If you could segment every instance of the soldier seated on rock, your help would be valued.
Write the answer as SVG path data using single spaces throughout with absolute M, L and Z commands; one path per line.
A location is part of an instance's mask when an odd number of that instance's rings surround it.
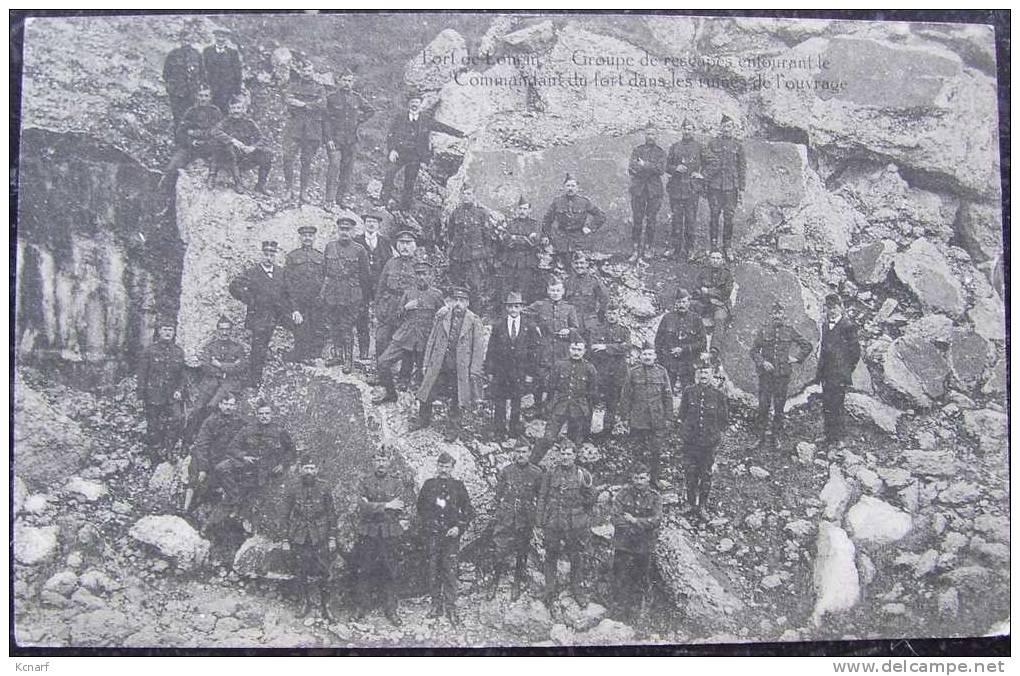
M 252 169 L 257 170 L 257 181 L 255 187 L 257 193 L 268 194 L 266 182 L 272 165 L 272 155 L 261 144 L 262 134 L 255 122 L 247 116 L 247 99 L 242 96 L 237 96 L 229 103 L 229 115 L 221 120 L 210 132 L 212 142 L 213 164 L 209 179 L 211 186 L 220 168 L 227 169 L 231 177 L 235 191 L 241 193 L 246 192 L 242 184 L 242 174 Z
M 724 264 L 724 257 L 722 252 L 715 250 L 710 253 L 708 260 L 708 266 L 701 271 L 697 278 L 694 295 L 694 304 L 702 318 L 710 345 L 716 328 L 725 324 L 730 317 L 730 300 L 734 285 L 732 273 Z
M 330 610 L 330 582 L 333 556 L 336 549 L 336 532 L 337 519 L 330 486 L 318 477 L 319 470 L 314 458 L 307 454 L 299 468 L 299 479 L 288 486 L 284 500 L 283 519 L 284 529 L 287 534 L 286 548 L 292 552 L 295 571 L 295 580 L 299 587 L 302 598 L 302 607 L 299 616 L 304 617 L 308 615 L 313 605 L 312 597 L 317 586 L 320 592 L 322 618 L 331 622 L 335 620 Z
M 237 397 L 233 391 L 228 390 L 219 397 L 216 410 L 207 417 L 199 428 L 191 449 L 191 461 L 189 465 L 189 484 L 185 494 L 184 511 L 188 512 L 213 498 L 215 490 L 219 489 L 215 468 L 226 459 L 230 443 L 248 421 L 237 412 Z

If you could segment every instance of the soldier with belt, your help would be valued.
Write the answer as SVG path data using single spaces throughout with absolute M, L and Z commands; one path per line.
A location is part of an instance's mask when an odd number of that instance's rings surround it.
M 647 597 L 652 552 L 662 517 L 662 498 L 650 485 L 650 474 L 647 466 L 639 462 L 633 465 L 630 471 L 631 483 L 618 491 L 613 497 L 612 518 L 614 527 L 613 542 L 613 577 L 616 604 L 625 618 L 632 618 L 636 609 L 639 616 L 643 613 Z
M 365 249 L 368 256 L 369 272 L 369 300 L 374 301 L 374 296 L 379 279 L 386 264 L 393 255 L 393 241 L 387 236 L 378 231 L 383 221 L 383 213 L 374 210 L 362 213 L 363 232 L 355 237 L 355 241 Z M 369 357 L 370 335 L 369 329 L 370 319 L 370 303 L 365 303 L 362 310 L 357 319 L 356 329 L 358 341 L 359 358 L 366 361 Z
M 666 162 L 666 172 L 669 176 L 666 188 L 670 200 L 673 255 L 682 258 L 686 257 L 689 262 L 694 260 L 694 249 L 696 241 L 696 220 L 700 197 L 703 187 L 703 179 L 701 161 L 702 145 L 693 135 L 694 125 L 686 117 L 681 124 L 682 138 L 670 146 Z
M 380 383 L 386 390 L 385 396 L 372 402 L 376 405 L 398 401 L 392 370 L 398 362 L 421 365 L 436 313 L 445 304 L 442 292 L 434 286 L 432 266 L 423 262 L 414 265 L 417 288 L 405 292 L 401 299 L 400 312 L 400 326 L 394 333 L 392 339 L 378 360 L 378 374 Z
M 585 334 L 590 326 L 603 318 L 605 310 L 609 303 L 609 295 L 605 285 L 592 271 L 587 256 L 582 252 L 575 252 L 571 260 L 572 271 L 564 281 L 564 299 L 577 309 L 580 331 Z
M 660 364 L 664 366 L 669 374 L 674 389 L 681 392 L 685 386 L 693 382 L 694 364 L 706 350 L 707 344 L 706 336 L 701 318 L 690 311 L 691 301 L 690 293 L 683 287 L 676 290 L 674 310 L 665 313 L 658 327 L 655 337 L 656 352 Z
M 711 251 L 708 260 L 708 266 L 699 272 L 696 283 L 695 290 L 697 308 L 705 326 L 709 344 L 711 343 L 715 328 L 725 323 L 730 316 L 731 305 L 730 300 L 734 284 L 733 276 L 730 270 L 724 266 L 724 257 L 720 251 Z
M 354 326 L 364 304 L 368 302 L 369 271 L 367 254 L 362 246 L 353 241 L 352 234 L 355 218 L 341 215 L 337 220 L 338 228 L 338 239 L 326 245 L 325 255 L 325 275 L 319 296 L 326 309 L 332 331 L 334 358 L 328 363 L 341 365 L 344 373 L 352 373 L 354 361 Z
M 653 252 L 655 226 L 663 195 L 662 176 L 665 170 L 666 160 L 665 152 L 656 142 L 655 133 L 648 124 L 645 134 L 645 143 L 634 148 L 629 161 L 628 172 L 631 178 L 630 193 L 632 216 L 633 253 L 630 260 L 634 262 Z
M 299 467 L 299 479 L 288 486 L 283 502 L 284 530 L 287 534 L 286 546 L 292 554 L 295 566 L 295 579 L 300 588 L 303 604 L 297 616 L 304 617 L 311 612 L 315 587 L 319 587 L 322 618 L 330 622 L 336 621 L 330 610 L 330 586 L 333 554 L 336 549 L 336 535 L 337 519 L 331 488 L 326 482 L 318 478 L 318 467 L 313 457 L 307 457 Z
M 172 451 L 181 435 L 182 402 L 184 397 L 185 381 L 184 377 L 185 367 L 183 350 L 175 343 L 175 321 L 168 316 L 160 316 L 156 324 L 156 339 L 143 352 L 140 358 L 137 379 L 138 395 L 143 404 L 146 421 L 146 437 L 154 460 L 159 461 L 170 459 Z
M 757 330 L 751 350 L 751 357 L 755 364 L 758 376 L 758 409 L 756 422 L 758 427 L 758 448 L 765 447 L 769 426 L 769 412 L 773 409 L 773 444 L 778 446 L 779 438 L 783 435 L 784 411 L 793 364 L 802 364 L 813 351 L 812 344 L 787 322 L 784 306 L 778 300 L 771 308 L 771 322 Z M 797 354 L 790 353 L 792 346 L 797 348 Z
M 326 95 L 324 87 L 315 80 L 313 64 L 304 55 L 294 54 L 293 67 L 285 98 L 288 108 L 288 117 L 284 131 L 283 154 L 285 184 L 291 200 L 294 200 L 293 172 L 295 160 L 300 162 L 298 205 L 307 202 L 307 190 L 311 181 L 312 164 L 325 135 L 323 117 Z
M 514 554 L 514 576 L 511 601 L 515 601 L 519 598 L 526 583 L 526 568 L 536 517 L 537 502 L 542 483 L 542 471 L 529 462 L 530 450 L 525 441 L 519 440 L 515 448 L 515 461 L 503 467 L 499 472 L 494 501 L 493 532 L 493 572 L 487 596 L 488 600 L 493 600 L 497 594 L 499 582 L 506 571 L 509 555 Z
M 195 104 L 185 111 L 175 128 L 174 135 L 175 149 L 162 176 L 158 185 L 159 191 L 168 190 L 172 192 L 176 184 L 179 170 L 183 169 L 196 159 L 211 159 L 215 149 L 215 145 L 212 132 L 224 115 L 218 107 L 212 104 L 212 96 L 209 88 L 201 87 L 195 95 Z
M 169 100 L 174 126 L 176 127 L 183 115 L 196 101 L 196 95 L 205 80 L 202 54 L 192 46 L 199 39 L 197 26 L 189 21 L 179 32 L 180 45 L 169 52 L 165 58 L 162 74 Z
M 303 322 L 294 329 L 294 349 L 285 359 L 289 361 L 307 362 L 321 357 L 325 341 L 325 326 L 324 309 L 320 300 L 320 294 L 325 278 L 325 257 L 322 251 L 315 248 L 316 226 L 303 225 L 298 228 L 301 246 L 287 254 L 284 272 L 287 292 L 294 305 L 303 317 Z
M 568 172 L 564 181 L 565 193 L 554 200 L 546 213 L 543 223 L 543 235 L 549 239 L 565 267 L 574 251 L 583 248 L 590 248 L 588 235 L 602 227 L 606 219 L 605 214 L 587 198 L 578 194 L 578 181 Z
M 552 369 L 557 362 L 569 356 L 569 339 L 571 331 L 579 328 L 579 322 L 576 310 L 573 305 L 562 300 L 564 293 L 564 285 L 558 278 L 551 277 L 546 290 L 548 299 L 534 302 L 525 310 L 525 314 L 533 318 L 538 325 L 541 341 L 536 372 L 534 402 L 537 411 L 541 411 L 544 404 L 543 397 L 549 390 L 547 382 Z
M 272 165 L 272 154 L 262 146 L 262 133 L 256 124 L 247 114 L 247 100 L 239 95 L 229 102 L 229 114 L 221 120 L 210 132 L 213 142 L 213 168 L 209 175 L 211 185 L 221 167 L 226 167 L 230 174 L 235 191 L 242 194 L 246 192 L 242 180 L 242 174 L 252 169 L 257 171 L 255 191 L 264 195 L 268 194 L 267 181 Z
M 600 396 L 605 407 L 601 436 L 607 437 L 611 436 L 617 417 L 618 405 L 621 399 L 621 389 L 629 371 L 627 360 L 631 350 L 631 336 L 629 328 L 622 323 L 622 312 L 619 308 L 609 307 L 605 314 L 605 319 L 590 326 L 588 332 L 588 339 L 590 347 L 590 361 L 596 368 L 598 375 Z
M 199 383 L 196 399 L 196 411 L 188 422 L 187 439 L 191 439 L 200 428 L 205 418 L 216 409 L 219 401 L 227 392 L 241 389 L 246 379 L 246 350 L 242 344 L 231 338 L 233 323 L 227 316 L 221 315 L 217 321 L 215 336 L 204 347 L 201 356 L 202 377 Z
M 733 217 L 739 198 L 739 194 L 745 187 L 746 162 L 744 149 L 740 140 L 734 138 L 735 125 L 732 119 L 724 114 L 721 120 L 720 135 L 709 142 L 702 152 L 701 158 L 710 211 L 709 221 L 711 250 L 717 250 L 721 214 L 722 222 L 723 246 L 727 260 L 733 260 L 731 245 L 733 230 Z
M 639 363 L 630 369 L 624 382 L 621 399 L 623 405 L 622 416 L 629 423 L 630 435 L 641 455 L 646 458 L 651 468 L 651 479 L 653 486 L 659 487 L 662 453 L 665 447 L 666 437 L 673 412 L 673 397 L 668 374 L 664 368 L 656 363 L 656 350 L 654 344 L 647 342 L 642 347 Z
M 377 356 L 381 356 L 401 322 L 402 299 L 405 291 L 413 290 L 417 285 L 414 269 L 415 261 L 416 238 L 414 233 L 408 230 L 403 230 L 397 234 L 395 242 L 396 255 L 389 259 L 383 267 L 378 280 L 374 294 L 376 318 L 377 322 L 375 348 Z
M 559 559 L 566 557 L 570 564 L 570 586 L 576 602 L 583 608 L 587 605 L 587 593 L 585 588 L 586 562 L 590 538 L 591 512 L 595 499 L 592 476 L 588 471 L 575 464 L 575 447 L 570 441 L 564 441 L 560 446 L 556 465 L 544 474 L 538 500 L 538 522 L 542 529 L 544 546 L 546 553 L 544 569 L 545 583 L 544 596 L 548 604 L 555 598 L 557 591 L 557 571 Z
M 679 413 L 680 429 L 688 508 L 684 511 L 697 521 L 703 519 L 707 510 L 715 453 L 721 441 L 721 436 L 728 423 L 728 405 L 725 395 L 711 384 L 711 365 L 706 361 L 699 361 L 695 374 L 695 384 L 684 388 Z
M 531 206 L 523 194 L 498 235 L 499 242 L 500 286 L 502 296 L 514 291 L 522 294 L 528 303 L 538 299 L 533 295 L 534 283 L 538 263 L 539 237 L 540 227 L 536 219 L 531 217 Z
M 184 511 L 187 512 L 209 499 L 213 490 L 220 487 L 219 478 L 216 473 L 216 467 L 228 457 L 228 451 L 235 436 L 249 423 L 237 410 L 237 397 L 233 391 L 227 390 L 219 399 L 215 410 L 203 421 L 191 446 L 191 461 L 189 465 L 189 483 L 185 494 Z
M 355 584 L 355 620 L 362 619 L 374 604 L 374 600 L 380 600 L 386 618 L 396 627 L 403 624 L 397 610 L 396 589 L 397 554 L 401 539 L 409 526 L 408 506 L 411 502 L 413 488 L 408 481 L 401 479 L 391 467 L 391 457 L 388 448 L 380 447 L 373 455 L 373 472 L 362 478 L 358 490 L 359 502 L 354 576 Z
M 417 510 L 425 542 L 427 576 L 432 605 L 427 617 L 436 618 L 445 615 L 454 627 L 461 624 L 456 605 L 458 592 L 460 540 L 475 515 L 466 487 L 462 481 L 451 476 L 456 461 L 450 454 L 444 451 L 437 458 L 437 476 L 427 479 L 422 485 L 417 501 Z
M 374 115 L 375 110 L 362 95 L 353 89 L 354 73 L 348 68 L 338 74 L 338 86 L 327 95 L 325 102 L 324 127 L 328 164 L 324 204 L 328 206 L 340 200 L 340 196 L 345 194 L 350 184 L 353 163 L 361 125 Z
M 569 359 L 559 362 L 553 367 L 547 384 L 551 399 L 548 418 L 543 436 L 536 444 L 530 460 L 536 465 L 540 463 L 563 429 L 566 425 L 569 438 L 576 443 L 583 441 L 590 430 L 593 408 L 598 398 L 598 375 L 594 366 L 584 359 L 586 345 L 583 337 L 576 331 L 572 331 L 569 338 Z
M 448 244 L 449 268 L 449 276 L 453 283 L 465 286 L 470 290 L 474 307 L 482 307 L 481 299 L 490 286 L 488 280 L 491 275 L 493 234 L 490 216 L 485 208 L 477 204 L 473 187 L 465 183 L 462 189 L 462 203 L 454 210 L 449 219 L 445 240 Z
M 500 442 L 507 437 L 507 409 L 509 404 L 511 434 L 518 436 L 524 433 L 521 417 L 521 399 L 526 392 L 529 381 L 534 378 L 537 354 L 541 337 L 540 330 L 533 320 L 522 315 L 523 299 L 519 292 L 510 292 L 505 299 L 506 315 L 495 322 L 487 345 L 485 361 L 485 372 L 490 384 L 489 394 L 493 401 L 493 426 L 495 439 Z

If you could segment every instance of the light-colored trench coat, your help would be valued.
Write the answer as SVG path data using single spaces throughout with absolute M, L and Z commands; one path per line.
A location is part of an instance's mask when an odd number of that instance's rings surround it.
M 457 341 L 456 354 L 458 401 L 461 407 L 473 406 L 481 394 L 481 384 L 484 373 L 485 341 L 482 321 L 471 310 L 466 310 Z M 423 381 L 416 397 L 421 401 L 426 401 L 432 396 L 431 392 L 439 377 L 449 345 L 452 316 L 452 306 L 445 306 L 437 312 L 426 348 L 423 363 Z

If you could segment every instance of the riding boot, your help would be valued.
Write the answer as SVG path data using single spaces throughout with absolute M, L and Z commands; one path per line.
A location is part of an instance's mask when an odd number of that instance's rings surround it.
M 352 338 L 346 339 L 342 348 L 342 372 L 345 374 L 349 374 L 353 372 L 354 362 L 354 347 Z
M 310 613 L 313 605 L 311 596 L 312 594 L 311 586 L 306 582 L 301 585 L 302 604 L 297 617 L 307 617 Z
M 556 595 L 557 558 L 548 556 L 548 551 L 544 567 L 545 584 L 543 592 L 543 596 L 547 601 L 551 601 Z
M 515 564 L 513 586 L 511 594 L 511 601 L 515 601 L 521 596 L 522 592 L 526 585 L 525 578 L 527 555 L 522 556 L 518 556 Z
M 324 582 L 324 585 L 320 592 L 321 596 L 321 610 L 323 619 L 331 623 L 337 620 L 330 610 L 329 606 L 330 604 L 330 594 Z

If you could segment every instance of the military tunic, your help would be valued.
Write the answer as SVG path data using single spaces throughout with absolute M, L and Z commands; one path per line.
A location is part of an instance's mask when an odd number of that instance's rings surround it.
M 475 300 L 479 299 L 490 287 L 489 283 L 492 254 L 492 241 L 493 234 L 490 229 L 490 219 L 488 213 L 483 207 L 465 203 L 458 206 L 450 217 L 448 225 L 449 254 L 450 266 L 449 272 L 452 283 L 466 285 Z
M 694 384 L 684 389 L 679 414 L 688 502 L 705 506 L 711 483 L 711 470 L 714 460 L 715 451 L 720 443 L 722 433 L 728 423 L 728 405 L 725 395 L 716 388 L 706 385 Z
M 569 356 L 569 338 L 559 337 L 558 332 L 564 329 L 572 329 L 581 328 L 576 309 L 572 304 L 565 301 L 554 301 L 546 299 L 534 302 L 524 311 L 535 320 L 539 327 L 541 339 L 541 352 L 539 362 L 540 375 L 547 372 L 556 362 Z
M 658 480 L 660 473 L 662 452 L 665 445 L 667 428 L 672 417 L 673 401 L 668 372 L 659 364 L 637 364 L 630 369 L 624 382 L 621 398 L 623 408 L 621 416 L 629 422 L 631 438 L 635 441 L 638 452 L 649 465 L 652 481 Z
M 746 162 L 744 149 L 740 140 L 732 138 L 715 137 L 704 149 L 701 157 L 710 210 L 710 236 L 713 246 L 718 241 L 720 214 L 722 217 L 724 246 L 728 246 L 732 239 L 733 223 L 733 215 L 737 204 L 739 193 L 745 187 Z
M 386 348 L 379 357 L 377 368 L 381 384 L 389 390 L 394 387 L 392 369 L 400 361 L 409 359 L 420 363 L 425 351 L 436 314 L 444 304 L 443 292 L 431 286 L 426 289 L 415 288 L 405 291 L 400 301 L 399 325 Z M 411 310 L 405 309 L 406 304 L 417 300 L 417 307 Z
M 328 94 L 325 101 L 324 127 L 326 142 L 332 142 L 334 149 L 327 148 L 329 160 L 326 185 L 326 200 L 338 200 L 347 192 L 350 182 L 356 145 L 359 139 L 360 126 L 374 115 L 375 110 L 361 94 L 351 89 L 339 88 Z
M 189 466 L 189 477 L 193 486 L 197 486 L 199 472 L 205 472 L 208 480 L 215 477 L 214 473 L 218 465 L 229 457 L 228 452 L 235 437 L 249 422 L 244 416 L 234 413 L 224 414 L 217 409 L 205 419 L 191 447 L 192 460 Z
M 358 487 L 359 502 L 354 579 L 356 586 L 356 600 L 361 610 L 369 610 L 375 598 L 381 597 L 383 607 L 386 612 L 396 611 L 395 583 L 399 542 L 404 532 L 401 522 L 408 519 L 408 507 L 411 503 L 413 489 L 408 482 L 392 474 L 375 472 L 362 478 Z M 395 499 L 401 499 L 406 504 L 404 509 L 388 509 L 385 504 Z
M 325 252 L 325 279 L 321 293 L 334 334 L 335 347 L 348 344 L 353 338 L 352 330 L 363 305 L 368 302 L 369 295 L 367 291 L 370 281 L 370 274 L 368 266 L 368 257 L 363 247 L 351 240 L 347 242 L 334 241 L 327 244 Z
M 546 552 L 545 566 L 546 592 L 549 596 L 555 592 L 557 567 L 558 562 L 565 554 L 571 565 L 571 586 L 575 593 L 581 591 L 585 575 L 586 557 L 590 535 L 590 514 L 595 499 L 591 474 L 586 470 L 575 465 L 567 466 L 558 465 L 544 474 L 538 501 L 538 519 L 543 531 L 543 539 Z
M 583 333 L 598 320 L 603 316 L 609 303 L 609 295 L 605 285 L 596 275 L 589 272 L 584 274 L 572 273 L 568 275 L 564 282 L 565 293 L 564 299 L 575 307 L 578 315 L 579 327 Z
M 537 220 L 529 217 L 522 218 L 514 217 L 507 219 L 504 228 L 499 232 L 498 263 L 500 282 L 500 296 L 504 298 L 510 292 L 515 291 L 522 294 L 526 302 L 534 301 L 533 294 L 534 278 L 538 263 L 538 247 L 540 227 Z
M 201 53 L 190 45 L 182 45 L 171 50 L 165 59 L 162 73 L 170 104 L 173 119 L 175 126 L 186 110 L 195 104 L 196 96 L 204 80 L 204 69 Z
M 463 138 L 464 133 L 435 119 L 432 115 L 423 110 L 413 117 L 409 111 L 405 110 L 397 114 L 392 121 L 387 139 L 387 155 L 393 151 L 397 153 L 396 162 L 388 163 L 383 182 L 382 199 L 385 203 L 393 196 L 397 174 L 403 171 L 404 187 L 399 201 L 401 209 L 406 210 L 410 207 L 421 163 L 427 160 L 431 150 L 431 132 L 437 132 Z
M 329 539 L 334 536 L 337 520 L 332 493 L 327 483 L 317 477 L 309 481 L 302 476 L 289 485 L 284 500 L 284 528 L 295 561 L 296 575 L 303 579 L 328 579 L 331 571 L 331 557 L 329 549 Z
M 703 180 L 693 176 L 702 173 L 701 160 L 702 144 L 693 138 L 688 140 L 681 140 L 671 145 L 666 162 L 666 171 L 669 176 L 666 189 L 670 199 L 672 237 L 674 246 L 678 249 L 688 251 L 694 248 L 696 237 L 696 221 L 700 196 L 704 189 Z
M 229 293 L 247 306 L 245 327 L 252 332 L 250 374 L 252 384 L 260 384 L 273 332 L 277 325 L 293 329 L 292 313 L 294 308 L 287 290 L 284 270 L 277 266 L 266 269 L 260 263 L 247 269 L 239 276 L 230 282 Z
M 734 284 L 733 276 L 730 270 L 724 267 L 717 267 L 707 266 L 699 272 L 695 286 L 695 295 L 699 312 L 707 320 L 711 320 L 711 324 L 716 327 L 722 324 L 729 317 L 731 304 L 730 300 Z M 702 288 L 708 289 L 702 293 Z
M 791 358 L 791 347 L 796 346 L 798 352 L 793 363 L 801 364 L 811 353 L 813 349 L 810 342 L 788 324 L 777 324 L 771 322 L 757 330 L 751 351 L 751 357 L 757 368 L 759 388 L 758 395 L 758 423 L 763 431 L 767 425 L 770 407 L 773 409 L 773 419 L 776 430 L 781 430 L 784 422 L 784 410 L 792 368 Z M 772 364 L 772 371 L 767 371 L 764 367 L 765 362 Z
M 582 228 L 587 227 L 594 232 L 604 225 L 606 219 L 605 214 L 587 198 L 579 195 L 561 195 L 552 202 L 544 218 L 543 225 L 543 234 L 550 239 L 557 253 L 570 254 L 581 248 L 593 248 L 587 245 L 589 236 L 583 235 Z
M 568 359 L 559 362 L 553 367 L 547 383 L 550 399 L 547 422 L 543 436 L 536 444 L 532 452 L 531 461 L 536 465 L 540 463 L 565 426 L 570 439 L 579 444 L 589 434 L 593 408 L 598 396 L 598 375 L 594 365 L 583 359 Z
M 205 347 L 202 354 L 202 364 L 203 378 L 199 386 L 200 392 L 198 399 L 198 407 L 215 408 L 225 393 L 241 388 L 245 375 L 246 351 L 243 345 L 231 339 L 213 338 Z M 214 359 L 220 365 L 213 365 Z
M 214 160 L 216 169 L 223 166 L 229 170 L 235 186 L 239 186 L 241 173 L 253 168 L 257 169 L 258 175 L 256 189 L 261 190 L 265 189 L 266 183 L 272 164 L 271 154 L 264 148 L 258 147 L 262 139 L 261 131 L 252 119 L 244 117 L 229 116 L 222 119 L 210 132 L 215 144 Z M 246 154 L 231 144 L 235 140 L 255 149 Z
M 666 155 L 663 149 L 654 142 L 637 146 L 632 152 L 628 169 L 631 180 L 630 191 L 633 225 L 632 236 L 635 243 L 641 243 L 643 232 L 645 245 L 650 245 L 654 239 L 654 230 L 663 195 L 662 177 L 666 164 Z
M 499 473 L 494 502 L 493 535 L 497 558 L 503 560 L 511 550 L 526 557 L 536 519 L 537 500 L 541 487 L 543 472 L 529 462 L 525 463 L 514 462 L 502 468 Z
M 403 306 L 400 302 L 404 292 L 416 288 L 417 284 L 414 272 L 415 262 L 413 256 L 394 256 L 386 262 L 378 280 L 374 296 L 377 321 L 376 346 L 376 355 L 381 355 L 388 345 L 401 320 Z
M 820 345 L 816 378 L 822 385 L 824 424 L 826 439 L 831 442 L 840 440 L 844 432 L 845 400 L 846 392 L 852 382 L 852 374 L 860 358 L 860 346 L 855 328 L 847 317 L 843 316 L 839 322 L 833 325 L 824 323 Z
M 229 502 L 237 508 L 239 513 L 251 517 L 253 522 L 264 523 L 274 516 L 265 501 L 272 488 L 283 484 L 283 471 L 274 471 L 278 466 L 284 468 L 292 464 L 296 457 L 296 448 L 290 433 L 278 423 L 272 422 L 265 424 L 255 421 L 245 426 L 234 438 L 229 451 L 230 456 L 215 468 L 226 488 Z M 252 464 L 244 460 L 247 455 L 256 459 Z
M 325 340 L 325 325 L 324 308 L 320 296 L 325 279 L 325 253 L 311 247 L 303 246 L 288 253 L 286 258 L 285 277 L 287 292 L 303 319 L 302 324 L 295 326 L 294 331 L 295 345 L 293 355 L 298 360 L 321 358 Z
M 664 366 L 669 373 L 674 388 L 679 389 L 693 381 L 694 363 L 705 350 L 707 345 L 705 330 L 701 319 L 696 313 L 688 311 L 683 313 L 671 311 L 664 315 L 657 330 L 654 342 L 659 363 Z M 672 355 L 672 350 L 678 347 L 682 350 L 678 356 Z
M 435 605 L 441 603 L 447 608 L 454 611 L 457 597 L 460 540 L 475 515 L 469 495 L 463 482 L 453 478 L 432 477 L 425 481 L 420 491 L 417 502 L 417 510 L 425 542 L 426 558 L 426 570 L 429 592 Z M 454 536 L 446 535 L 452 527 L 458 528 L 458 534 Z
M 588 328 L 589 344 L 592 348 L 589 353 L 589 360 L 597 369 L 600 393 L 606 410 L 602 429 L 607 432 L 611 431 L 616 419 L 622 386 L 628 372 L 627 358 L 631 350 L 631 340 L 629 328 L 621 324 L 613 324 L 602 319 Z M 595 351 L 593 346 L 601 343 L 607 347 L 603 350 Z
M 305 104 L 299 108 L 288 102 L 288 117 L 284 127 L 283 150 L 284 176 L 287 189 L 293 190 L 293 172 L 295 160 L 299 160 L 300 165 L 299 182 L 302 201 L 311 179 L 312 162 L 325 136 L 323 113 L 325 105 L 325 89 L 312 79 L 292 74 L 286 90 L 285 100 L 293 99 Z
M 144 350 L 140 358 L 137 379 L 138 396 L 142 400 L 146 419 L 148 441 L 162 460 L 171 451 L 180 435 L 181 401 L 183 401 L 185 382 L 184 378 L 185 366 L 183 350 L 173 342 L 157 340 Z M 181 394 L 180 399 L 173 399 L 175 391 Z
M 662 498 L 652 488 L 629 485 L 620 489 L 615 495 L 613 501 L 613 572 L 615 599 L 625 613 L 631 611 L 635 605 L 639 605 L 643 596 L 647 591 L 652 549 L 654 545 L 662 516 Z M 634 523 L 624 518 L 625 513 L 634 518 Z

